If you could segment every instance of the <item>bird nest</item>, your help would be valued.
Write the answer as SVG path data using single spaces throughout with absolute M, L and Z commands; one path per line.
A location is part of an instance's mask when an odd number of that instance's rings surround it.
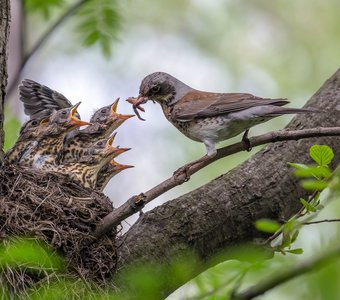
M 1 241 L 6 243 L 11 236 L 29 236 L 44 241 L 65 258 L 68 266 L 68 273 L 86 280 L 91 280 L 104 284 L 106 279 L 110 278 L 115 270 L 117 258 L 116 253 L 117 248 L 116 244 L 117 228 L 111 231 L 95 242 L 90 234 L 101 219 L 113 210 L 111 201 L 103 194 L 77 185 L 69 181 L 66 176 L 54 174 L 47 174 L 10 165 L 0 168 L 0 233 Z M 24 289 L 45 278 L 43 274 L 31 274 L 19 269 L 6 268 L 2 267 L 0 274 L 0 280 L 16 293 L 18 289 Z

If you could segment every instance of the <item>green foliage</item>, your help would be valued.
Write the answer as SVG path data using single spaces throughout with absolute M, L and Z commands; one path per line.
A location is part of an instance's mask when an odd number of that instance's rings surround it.
M 51 12 L 54 8 L 62 6 L 65 2 L 64 0 L 25 0 L 24 2 L 26 11 L 30 13 L 39 13 L 43 15 L 45 19 L 49 18 L 51 14 Z
M 333 176 L 333 172 L 328 166 L 332 161 L 334 154 L 331 148 L 325 145 L 315 145 L 310 148 L 310 157 L 318 164 L 310 166 L 298 163 L 287 163 L 291 166 L 295 168 L 294 174 L 300 178 L 305 178 L 301 181 L 301 185 L 306 189 L 315 191 L 311 198 L 307 200 L 300 198 L 300 202 L 303 206 L 303 211 L 294 216 L 283 225 L 274 220 L 262 219 L 256 221 L 255 225 L 258 230 L 269 233 L 281 233 L 281 240 L 274 248 L 275 250 L 280 252 L 283 254 L 289 253 L 294 254 L 303 254 L 303 249 L 299 248 L 291 249 L 293 243 L 297 240 L 302 224 L 298 219 L 306 214 L 315 214 L 324 207 L 320 203 L 319 196 L 320 198 L 320 192 L 329 186 L 330 181 Z
M 27 268 L 43 269 L 51 271 L 61 271 L 65 269 L 65 265 L 63 259 L 56 254 L 52 252 L 52 250 L 42 243 L 37 241 L 36 239 L 20 238 L 22 239 L 16 238 L 9 241 L 5 244 L 0 247 L 0 265 L 4 265 L 12 267 L 19 267 L 24 265 L 26 269 Z
M 111 54 L 113 41 L 117 40 L 117 33 L 120 27 L 120 17 L 118 13 L 116 2 L 115 0 L 103 0 L 99 1 L 95 0 L 88 0 L 80 9 L 77 15 L 80 20 L 77 29 L 84 37 L 84 46 L 91 46 L 95 44 L 99 44 L 104 55 L 108 58 Z
M 59 8 L 59 10 L 63 10 L 63 12 L 59 12 L 61 19 L 65 17 L 65 19 L 76 12 L 75 23 L 77 24 L 76 29 L 83 41 L 84 46 L 89 47 L 95 45 L 99 45 L 103 53 L 106 57 L 110 57 L 112 50 L 112 45 L 114 41 L 117 41 L 118 31 L 120 27 L 121 19 L 118 10 L 116 0 L 79 0 L 78 2 L 67 5 L 68 3 L 63 0 L 25 0 L 25 8 L 28 13 L 37 13 L 42 15 L 46 20 L 50 18 L 55 8 Z M 57 17 L 57 22 L 61 21 Z
M 17 119 L 11 115 L 7 109 L 5 109 L 5 117 L 4 128 L 5 134 L 4 147 L 4 151 L 7 151 L 15 142 L 18 136 L 18 133 L 20 129 L 21 125 L 18 119 Z
M 310 155 L 313 160 L 320 166 L 326 166 L 331 163 L 332 159 L 334 158 L 334 154 L 331 148 L 325 145 L 313 145 L 310 149 Z
M 302 205 L 303 205 L 307 212 L 316 212 L 316 210 L 315 206 L 309 203 L 305 200 L 302 198 L 300 198 L 300 201 Z
M 301 181 L 302 187 L 308 190 L 312 190 L 321 191 L 328 187 L 330 179 L 332 178 L 333 172 L 328 165 L 331 163 L 334 157 L 334 154 L 331 148 L 325 145 L 313 145 L 310 149 L 310 157 L 318 164 L 316 165 L 308 166 L 303 164 L 293 163 L 287 163 L 291 166 L 295 168 L 294 174 L 298 177 L 303 178 L 308 178 Z
M 261 219 L 256 221 L 255 225 L 258 230 L 269 233 L 274 233 L 281 228 L 281 224 L 274 220 L 268 219 Z

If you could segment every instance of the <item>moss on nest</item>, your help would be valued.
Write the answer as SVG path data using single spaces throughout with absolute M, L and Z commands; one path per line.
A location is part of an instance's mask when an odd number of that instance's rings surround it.
M 100 284 L 105 282 L 111 277 L 115 270 L 117 258 L 116 253 L 116 242 L 117 230 L 112 230 L 97 241 L 93 242 L 91 233 L 100 220 L 113 210 L 112 202 L 105 195 L 70 182 L 66 176 L 54 174 L 45 174 L 38 171 L 24 169 L 17 166 L 11 165 L 0 168 L 0 236 L 2 241 L 14 236 L 33 236 L 46 242 L 66 259 L 68 266 L 68 271 L 85 280 L 93 280 Z M 44 278 L 44 272 L 33 274 L 29 272 L 17 271 L 2 269 L 0 280 L 14 290 L 26 288 Z

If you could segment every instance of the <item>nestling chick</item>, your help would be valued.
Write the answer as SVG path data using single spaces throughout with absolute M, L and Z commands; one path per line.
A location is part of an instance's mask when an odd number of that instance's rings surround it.
M 66 136 L 64 143 L 63 152 L 63 163 L 71 162 L 76 161 L 84 154 L 84 150 L 88 146 L 97 141 L 101 139 L 107 138 L 116 129 L 124 122 L 135 115 L 126 115 L 120 114 L 116 112 L 118 104 L 119 98 L 113 104 L 101 108 L 94 113 L 90 120 L 92 125 L 82 130 L 76 132 L 72 132 Z
M 71 107 L 59 110 L 53 112 L 49 119 L 48 125 L 40 133 L 37 138 L 37 144 L 31 148 L 30 153 L 20 160 L 20 165 L 40 169 L 44 169 L 45 166 L 49 164 L 56 165 L 60 163 L 64 138 L 68 132 L 83 125 L 90 125 L 90 123 L 81 120 L 76 117 L 77 109 L 81 102 Z
M 129 148 L 117 148 L 112 146 L 113 138 L 111 138 L 98 141 L 88 148 L 86 150 L 84 155 L 76 162 L 71 162 L 61 165 L 56 166 L 50 165 L 46 170 L 68 175 L 71 179 L 73 181 L 85 187 L 96 189 L 97 174 L 102 167 L 104 165 L 120 154 L 131 149 Z

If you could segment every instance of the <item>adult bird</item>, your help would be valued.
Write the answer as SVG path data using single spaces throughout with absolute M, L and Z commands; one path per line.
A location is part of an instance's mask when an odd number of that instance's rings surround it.
M 68 132 L 85 125 L 91 125 L 90 123 L 80 120 L 77 116 L 77 109 L 80 104 L 80 102 L 75 105 L 70 107 L 54 111 L 49 117 L 47 126 L 42 130 L 38 136 L 36 145 L 30 149 L 30 153 L 26 155 L 19 162 L 19 164 L 27 167 L 31 167 L 39 169 L 44 169 L 46 165 L 57 165 L 60 163 L 62 152 L 64 138 Z
M 134 167 L 135 166 L 121 164 L 115 161 L 116 160 L 111 160 L 111 161 L 107 163 L 103 166 L 102 167 L 98 173 L 96 183 L 96 190 L 102 192 L 110 180 L 115 176 L 125 169 Z
M 137 116 L 141 119 L 137 109 L 145 111 L 140 105 L 150 100 L 160 104 L 166 118 L 181 132 L 189 138 L 196 141 L 204 143 L 207 151 L 206 155 L 199 159 L 186 165 L 182 170 L 186 172 L 189 168 L 197 163 L 207 160 L 216 155 L 216 144 L 221 141 L 231 138 L 243 132 L 245 132 L 242 139 L 246 144 L 249 151 L 250 145 L 247 136 L 248 132 L 251 127 L 282 115 L 302 113 L 315 112 L 307 109 L 284 108 L 282 107 L 290 102 L 282 98 L 274 99 L 257 97 L 251 94 L 245 93 L 221 93 L 201 91 L 192 88 L 171 75 L 161 72 L 156 72 L 147 76 L 142 80 L 138 98 L 129 98 L 127 101 L 131 103 Z
M 67 135 L 64 142 L 63 151 L 63 163 L 75 161 L 81 157 L 84 153 L 84 149 L 91 144 L 96 141 L 106 138 L 111 135 L 112 132 L 128 119 L 135 115 L 126 115 L 117 113 L 117 109 L 119 98 L 112 104 L 105 106 L 96 111 L 92 116 L 90 120 L 91 126 L 86 127 L 85 129 L 73 132 Z
M 81 185 L 84 187 L 95 189 L 96 187 L 97 177 L 98 173 L 103 166 L 116 157 L 122 153 L 131 149 L 129 148 L 119 148 L 112 146 L 113 137 L 112 137 L 98 141 L 86 149 L 86 151 L 82 157 L 77 161 L 67 163 L 59 165 L 49 165 L 44 171 L 50 172 L 54 172 L 58 173 L 65 174 L 70 177 L 72 181 Z

